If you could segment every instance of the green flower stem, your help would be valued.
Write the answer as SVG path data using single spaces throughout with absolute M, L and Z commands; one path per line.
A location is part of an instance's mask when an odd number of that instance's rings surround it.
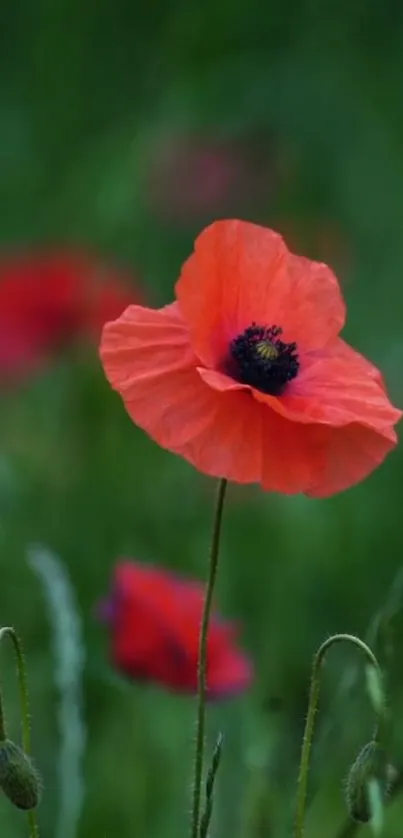
M 306 804 L 309 767 L 314 730 L 320 690 L 320 676 L 322 663 L 330 647 L 341 642 L 347 642 L 358 648 L 366 657 L 369 663 L 380 673 L 380 669 L 377 660 L 369 647 L 357 637 L 347 634 L 337 634 L 328 638 L 320 647 L 314 657 L 311 680 L 308 710 L 303 739 L 297 786 L 297 798 L 295 828 L 295 838 L 302 838 L 303 834 Z
M 194 768 L 192 815 L 191 826 L 191 838 L 198 838 L 200 826 L 200 817 L 203 776 L 203 766 L 205 734 L 206 697 L 207 646 L 209 625 L 212 607 L 213 595 L 217 573 L 221 528 L 225 495 L 228 482 L 223 478 L 219 483 L 213 525 L 212 537 L 209 558 L 208 575 L 199 641 L 198 668 L 198 702 L 196 732 L 196 742 Z
M 9 637 L 13 644 L 17 662 L 17 670 L 18 674 L 20 698 L 22 717 L 21 721 L 22 733 L 22 743 L 25 753 L 29 755 L 31 747 L 31 738 L 30 721 L 29 706 L 28 689 L 25 662 L 21 643 L 15 631 L 12 627 L 4 627 L 0 629 L 0 644 L 4 637 Z
M 4 627 L 0 629 L 0 643 L 6 637 L 10 638 L 13 645 L 17 663 L 17 667 L 19 687 L 21 711 L 22 745 L 25 753 L 29 756 L 31 748 L 31 734 L 29 704 L 29 697 L 25 661 L 21 642 L 15 630 L 11 627 Z M 39 834 L 35 811 L 31 810 L 27 813 L 28 817 L 29 830 L 30 838 L 39 838 Z M 0 738 L 6 738 L 2 705 L 1 699 L 0 702 Z

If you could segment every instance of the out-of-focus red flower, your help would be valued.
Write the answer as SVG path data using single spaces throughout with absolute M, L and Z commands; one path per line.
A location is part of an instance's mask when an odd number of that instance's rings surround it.
M 0 261 L 0 378 L 14 379 L 26 373 L 49 353 L 78 336 L 89 336 L 96 341 L 105 322 L 115 319 L 131 302 L 140 302 L 141 297 L 130 285 L 126 277 L 107 268 L 101 263 L 84 253 L 63 251 L 53 252 L 46 251 L 10 256 Z
M 154 682 L 178 692 L 197 693 L 197 668 L 199 635 L 202 615 L 204 590 L 202 584 L 175 575 L 165 570 L 131 561 L 121 561 L 115 566 L 112 595 L 108 600 L 100 604 L 99 613 L 101 618 L 109 623 L 111 635 L 111 654 L 113 663 L 121 672 L 134 679 Z M 207 668 L 207 695 L 210 700 L 219 699 L 248 688 L 252 678 L 252 666 L 246 656 L 236 647 L 236 628 L 214 614 L 211 620 L 208 639 Z
M 301 492 L 318 497 L 328 496 L 354 485 L 378 466 L 397 442 L 394 426 L 403 414 L 389 402 L 380 371 L 338 336 L 345 322 L 345 308 L 336 277 L 326 265 L 290 253 L 282 237 L 270 229 L 237 220 L 223 220 L 208 226 L 196 240 L 195 251 L 184 265 L 176 289 L 177 301 L 158 310 L 131 305 L 117 321 L 104 327 L 100 354 L 110 383 L 121 394 L 131 418 L 162 446 L 183 456 L 204 473 L 242 483 L 260 483 L 264 489 L 290 494 Z
M 161 138 L 160 143 L 155 146 L 147 176 L 146 193 L 153 212 L 165 221 L 183 223 L 230 212 L 237 206 L 255 205 L 264 197 L 266 205 L 269 196 L 276 190 L 278 180 L 281 175 L 279 154 L 272 136 L 247 136 L 240 138 L 224 139 L 211 136 L 185 134 Z

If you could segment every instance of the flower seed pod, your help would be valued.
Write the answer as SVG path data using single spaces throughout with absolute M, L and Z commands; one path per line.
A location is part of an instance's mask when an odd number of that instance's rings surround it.
M 41 784 L 39 774 L 35 769 L 29 757 L 24 753 L 22 749 L 9 739 L 0 742 L 0 787 L 4 793 L 17 808 L 27 810 L 35 808 L 39 802 L 41 790 Z
M 388 791 L 389 785 L 385 755 L 377 742 L 372 741 L 363 747 L 351 768 L 348 776 L 345 789 L 347 808 L 352 819 L 360 823 L 367 823 L 371 818 L 371 810 L 368 792 L 368 785 L 371 780 L 375 780 L 379 785 L 382 797 L 384 799 Z

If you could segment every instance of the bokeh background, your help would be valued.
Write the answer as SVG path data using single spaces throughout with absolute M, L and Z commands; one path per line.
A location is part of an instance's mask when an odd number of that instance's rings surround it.
M 154 306 L 170 301 L 180 265 L 200 228 L 217 217 L 239 216 L 275 227 L 301 253 L 330 262 L 340 278 L 350 311 L 345 337 L 383 369 L 394 402 L 403 405 L 403 109 L 403 7 L 399 2 L 284 0 L 280 3 L 172 0 L 148 5 L 120 1 L 16 0 L 2 9 L 0 40 L 0 285 L 4 277 L 3 258 L 37 248 L 80 249 L 130 278 L 133 291 Z M 114 562 L 119 556 L 136 557 L 204 578 L 215 486 L 185 463 L 158 448 L 130 423 L 117 396 L 108 389 L 97 356 L 96 341 L 78 338 L 50 353 L 28 375 L 11 377 L 2 385 L 0 419 L 0 622 L 16 626 L 25 645 L 31 696 L 35 758 L 44 776 L 45 792 L 38 814 L 43 838 L 174 838 L 188 829 L 195 701 L 121 679 L 108 663 L 106 635 L 94 616 L 94 603 L 107 589 Z M 401 447 L 362 485 L 326 501 L 268 496 L 252 488 L 230 487 L 217 598 L 222 611 L 242 624 L 242 641 L 257 667 L 254 687 L 246 696 L 210 708 L 209 745 L 221 729 L 225 738 L 213 834 L 226 838 L 280 838 L 289 834 L 312 655 L 322 640 L 335 631 L 351 631 L 372 639 L 386 668 L 394 733 L 392 763 L 403 768 L 402 659 L 403 453 Z M 342 781 L 360 747 L 370 738 L 372 719 L 360 660 L 348 649 L 336 649 L 326 666 L 312 771 L 307 836 L 335 838 L 346 835 Z M 84 656 L 78 718 L 60 718 L 58 659 L 46 585 L 32 566 L 32 555 L 45 555 L 53 553 L 71 581 L 77 614 L 61 631 L 71 658 Z M 1 676 L 11 734 L 18 736 L 19 715 L 12 653 L 2 648 Z M 0 798 L 1 832 L 9 838 L 27 835 L 26 818 Z M 387 836 L 401 835 L 403 796 L 387 810 Z M 74 765 L 74 753 L 85 745 L 81 775 Z

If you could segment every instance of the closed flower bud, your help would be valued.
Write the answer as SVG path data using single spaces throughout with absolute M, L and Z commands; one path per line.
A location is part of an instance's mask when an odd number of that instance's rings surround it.
M 372 741 L 363 747 L 351 768 L 348 776 L 345 789 L 347 808 L 352 819 L 360 823 L 365 823 L 369 821 L 372 815 L 368 790 L 370 781 L 375 780 L 378 784 L 383 800 L 389 791 L 390 783 L 385 755 L 377 742 Z
M 24 753 L 22 749 L 9 739 L 0 742 L 0 787 L 4 793 L 15 806 L 21 809 L 27 810 L 35 808 L 39 802 L 41 790 L 41 784 L 39 774 L 35 769 L 29 757 Z

